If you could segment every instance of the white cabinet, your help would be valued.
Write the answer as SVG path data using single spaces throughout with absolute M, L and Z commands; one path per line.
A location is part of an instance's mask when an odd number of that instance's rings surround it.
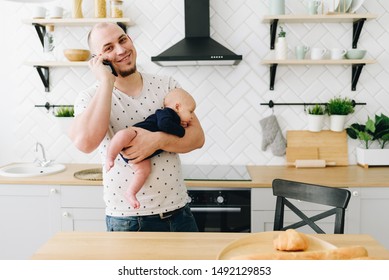
M 0 259 L 27 259 L 55 233 L 59 228 L 58 212 L 59 198 L 59 192 L 58 187 L 43 185 L 0 185 Z
M 106 231 L 105 220 L 105 204 L 103 200 L 103 188 L 99 186 L 61 186 L 60 206 L 61 216 L 61 227 L 62 231 Z
M 385 188 L 364 187 L 362 188 L 351 188 L 352 196 L 349 206 L 349 212 L 347 218 L 350 224 L 349 233 L 364 234 L 368 234 L 372 236 L 388 249 L 389 249 L 389 220 L 387 216 L 389 212 L 389 187 Z
M 276 199 L 272 192 L 272 188 L 254 188 L 251 193 L 252 195 L 252 206 L 251 218 L 252 232 L 273 231 L 274 222 Z M 290 201 L 296 205 L 300 209 L 308 216 L 313 216 L 331 208 L 327 206 L 304 202 L 290 199 Z M 335 216 L 332 216 L 322 220 L 317 223 L 325 232 L 332 233 L 334 229 Z M 284 226 L 301 220 L 298 216 L 286 207 L 285 209 Z M 300 231 L 308 233 L 316 233 L 308 226 L 304 226 L 299 229 Z M 345 233 L 347 233 L 348 226 L 347 215 L 347 210 L 346 212 Z

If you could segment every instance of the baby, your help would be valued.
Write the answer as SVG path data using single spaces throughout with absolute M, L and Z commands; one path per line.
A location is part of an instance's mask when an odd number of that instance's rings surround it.
M 187 127 L 192 119 L 196 104 L 192 96 L 183 89 L 178 88 L 169 92 L 164 99 L 164 109 L 159 109 L 153 114 L 148 117 L 143 121 L 134 125 L 134 127 L 140 127 L 154 132 L 161 131 L 181 137 L 185 136 L 185 127 Z M 162 152 L 162 150 L 158 150 L 141 162 L 136 164 L 132 164 L 135 175 L 130 185 L 125 194 L 125 196 L 133 208 L 138 209 L 140 204 L 136 197 L 137 192 L 141 189 L 151 171 L 151 163 L 150 158 Z M 117 132 L 111 140 L 107 151 L 106 164 L 106 171 L 108 172 L 114 165 L 114 160 L 121 151 L 129 146 L 131 142 L 136 136 L 136 131 L 130 127 Z M 128 159 L 121 157 L 128 163 Z

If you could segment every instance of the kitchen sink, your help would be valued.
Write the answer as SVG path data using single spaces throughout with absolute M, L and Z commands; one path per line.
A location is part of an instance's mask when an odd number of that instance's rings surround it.
M 55 163 L 45 167 L 40 166 L 35 163 L 15 163 L 0 168 L 0 175 L 7 177 L 30 177 L 43 176 L 58 173 L 64 171 L 67 167 L 64 165 Z

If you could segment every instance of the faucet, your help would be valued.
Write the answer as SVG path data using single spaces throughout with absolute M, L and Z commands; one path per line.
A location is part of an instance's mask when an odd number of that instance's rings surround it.
M 42 152 L 42 156 L 43 160 L 36 158 L 34 162 L 37 162 L 41 167 L 45 167 L 49 166 L 52 161 L 53 160 L 47 160 L 44 148 L 42 144 L 38 142 L 37 141 L 35 148 L 35 152 L 38 152 L 38 148 L 40 147 Z

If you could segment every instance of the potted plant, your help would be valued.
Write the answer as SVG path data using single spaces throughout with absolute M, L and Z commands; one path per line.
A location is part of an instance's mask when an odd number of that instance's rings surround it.
M 308 108 L 308 130 L 312 132 L 318 132 L 322 130 L 324 121 L 325 107 L 321 105 L 317 104 L 315 104 L 315 105 Z
M 357 147 L 357 163 L 364 166 L 389 165 L 389 149 L 384 149 L 389 142 L 389 119 L 386 115 L 383 114 L 379 115 L 375 115 L 374 120 L 369 117 L 365 124 L 354 123 L 349 127 L 345 130 L 350 138 L 355 139 L 362 141 L 364 148 Z
M 74 110 L 73 106 L 64 106 L 58 108 L 55 113 L 56 120 L 57 120 L 62 131 L 66 134 L 67 134 L 68 129 L 72 120 L 73 120 L 74 114 Z
M 340 132 L 344 130 L 344 126 L 346 119 L 347 115 L 353 113 L 354 111 L 354 105 L 352 100 L 346 97 L 342 97 L 338 96 L 340 97 L 335 97 L 329 100 L 329 101 L 326 106 L 326 108 L 327 112 L 330 117 L 330 130 L 338 132 Z

